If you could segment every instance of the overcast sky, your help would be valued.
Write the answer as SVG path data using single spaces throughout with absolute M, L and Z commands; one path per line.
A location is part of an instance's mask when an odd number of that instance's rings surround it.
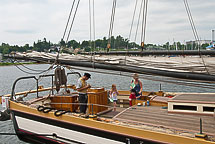
M 58 43 L 62 37 L 73 0 L 0 0 L 0 43 L 8 43 L 11 45 L 21 45 L 28 44 L 32 45 L 34 41 L 41 40 L 44 38 L 54 43 Z M 183 0 L 149 0 L 148 7 L 146 38 L 146 43 L 162 44 L 168 41 L 172 44 L 173 40 L 183 42 L 185 41 L 194 40 L 190 24 L 184 6 Z M 188 0 L 194 21 L 199 35 L 201 39 L 211 40 L 211 33 L 212 29 L 215 29 L 215 0 Z M 133 11 L 134 11 L 135 0 L 117 0 L 117 6 L 113 34 L 115 36 L 120 35 L 126 38 L 128 37 L 132 20 Z M 89 0 L 81 0 L 80 3 L 75 21 L 71 32 L 70 39 L 74 39 L 78 41 L 88 40 L 90 39 L 89 28 Z M 108 37 L 110 19 L 112 4 L 112 0 L 95 0 L 95 15 L 96 39 L 99 38 Z M 131 37 L 131 41 L 134 41 L 135 32 L 138 15 L 137 13 Z M 140 33 L 141 29 L 140 28 L 136 42 L 140 43 Z M 140 0 L 139 0 L 138 5 L 140 6 Z

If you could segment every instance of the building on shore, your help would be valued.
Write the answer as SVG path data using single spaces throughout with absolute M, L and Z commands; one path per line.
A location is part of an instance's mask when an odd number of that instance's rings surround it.
M 200 43 L 200 45 L 205 44 L 209 44 L 210 45 L 211 44 L 211 40 L 202 40 L 198 41 L 188 41 L 187 40 L 186 45 L 194 45 L 195 44 L 196 45 Z

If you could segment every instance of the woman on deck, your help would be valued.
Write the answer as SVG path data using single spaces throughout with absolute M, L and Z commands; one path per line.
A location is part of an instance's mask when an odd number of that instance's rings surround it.
M 139 101 L 141 98 L 140 97 L 142 96 L 142 92 L 143 86 L 142 88 L 142 83 L 139 79 L 139 76 L 136 72 L 133 76 L 133 80 L 131 82 L 130 89 L 132 89 L 136 90 L 136 97 Z

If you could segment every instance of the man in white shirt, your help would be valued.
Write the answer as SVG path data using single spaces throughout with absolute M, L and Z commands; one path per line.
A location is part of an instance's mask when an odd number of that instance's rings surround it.
M 90 85 L 85 82 L 90 78 L 91 78 L 91 75 L 88 73 L 84 73 L 84 77 L 83 75 L 80 79 L 79 77 L 76 87 L 76 88 L 79 94 L 80 111 L 80 112 L 85 114 L 86 113 L 88 98 L 87 93 L 87 89 L 91 87 Z

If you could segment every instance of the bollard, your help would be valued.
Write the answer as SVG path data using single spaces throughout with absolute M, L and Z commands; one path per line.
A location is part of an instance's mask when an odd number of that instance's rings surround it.
M 200 117 L 200 134 L 202 134 L 202 119 Z
M 92 116 L 93 114 L 93 103 L 92 105 Z

